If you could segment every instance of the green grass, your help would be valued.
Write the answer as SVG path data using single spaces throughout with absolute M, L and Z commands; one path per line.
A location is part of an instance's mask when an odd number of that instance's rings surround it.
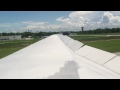
M 116 52 L 120 52 L 120 36 L 112 36 L 108 37 L 103 35 L 99 36 L 100 35 L 96 36 L 82 35 L 78 35 L 80 36 L 69 36 L 72 38 L 81 42 L 82 42 L 86 45 L 87 45 L 100 49 L 113 53 Z
M 91 34 L 77 34 L 80 35 L 120 35 L 120 32 L 116 33 L 103 33 Z
M 0 49 L 0 58 L 4 57 L 17 51 L 23 48 L 24 47 L 19 47 L 17 48 L 5 48 L 7 49 L 3 48 L 5 49 Z
M 120 40 L 109 40 L 107 41 L 102 41 L 88 42 L 82 42 L 86 45 L 87 45 L 100 49 L 113 53 L 116 52 L 120 52 Z
M 106 35 L 98 36 L 100 35 L 96 36 L 98 35 L 94 36 L 90 35 L 91 36 L 85 35 L 79 35 L 77 36 L 69 36 L 72 38 L 79 41 L 92 41 L 105 40 L 118 39 L 120 39 L 120 36 L 104 36 Z
M 30 45 L 36 42 L 37 41 L 39 40 L 37 39 L 33 39 L 35 40 L 22 40 L 8 41 L 0 41 L 0 58 L 2 58 L 15 52 L 23 48 L 25 48 L 25 47 Z
M 114 52 L 120 52 L 120 36 L 111 37 L 101 36 L 97 35 L 99 36 L 92 36 L 81 35 L 77 36 L 69 36 L 76 40 L 80 40 L 78 41 L 85 43 L 83 44 L 87 45 L 100 49 L 113 53 Z M 0 58 L 2 58 L 15 52 L 34 43 L 38 41 L 38 39 L 33 39 L 35 40 L 23 40 L 7 41 L 0 41 Z

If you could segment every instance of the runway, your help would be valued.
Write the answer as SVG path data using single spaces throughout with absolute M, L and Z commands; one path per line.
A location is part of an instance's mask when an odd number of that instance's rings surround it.
M 115 54 L 119 56 L 120 56 L 120 52 L 115 52 L 117 53 L 113 53 Z

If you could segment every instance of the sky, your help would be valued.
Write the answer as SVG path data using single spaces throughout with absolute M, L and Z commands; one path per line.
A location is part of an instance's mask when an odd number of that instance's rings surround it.
M 120 11 L 0 11 L 0 33 L 3 32 L 21 32 L 28 31 L 28 30 L 33 32 L 42 31 L 46 31 L 44 32 L 51 31 L 80 31 L 82 26 L 86 30 L 91 30 L 99 28 L 115 28 L 120 27 Z

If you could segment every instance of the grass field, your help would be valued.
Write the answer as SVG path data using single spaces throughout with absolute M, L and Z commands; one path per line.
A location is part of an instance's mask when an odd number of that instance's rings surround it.
M 105 41 L 100 41 L 86 42 L 82 42 L 86 45 L 87 45 L 100 49 L 113 53 L 116 52 L 120 52 L 120 40 L 105 40 L 107 41 L 103 40 Z
M 109 37 L 105 35 L 80 35 L 78 36 L 69 36 L 72 38 L 79 41 L 85 43 L 83 44 L 87 45 L 97 48 L 113 53 L 114 52 L 120 52 L 120 36 L 111 36 Z M 37 39 L 33 39 L 35 40 L 24 40 L 8 41 L 0 41 L 0 58 L 2 58 L 19 50 L 25 47 L 26 47 L 31 44 L 36 42 L 37 41 L 39 40 Z
M 37 39 L 33 40 L 22 40 L 8 41 L 0 41 L 0 58 L 2 58 L 10 54 L 12 54 L 12 53 L 17 51 L 35 42 L 39 40 Z
M 72 38 L 79 41 L 92 41 L 105 40 L 118 39 L 120 39 L 120 36 L 113 36 L 99 35 L 80 35 L 78 36 L 69 36 Z
M 120 52 L 120 36 L 113 36 L 99 35 L 80 35 L 78 36 L 69 36 L 72 38 L 84 43 L 86 45 L 87 45 L 100 49 L 113 53 L 116 52 Z

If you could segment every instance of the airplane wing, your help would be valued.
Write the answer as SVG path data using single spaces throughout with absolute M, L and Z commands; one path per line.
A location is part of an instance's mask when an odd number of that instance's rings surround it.
M 98 49 L 85 45 L 82 43 L 67 36 L 56 34 L 57 35 L 52 35 L 31 45 L 12 54 L 8 56 L 1 59 L 0 60 L 0 79 L 119 79 L 120 77 L 120 57 L 119 57 L 114 54 Z

